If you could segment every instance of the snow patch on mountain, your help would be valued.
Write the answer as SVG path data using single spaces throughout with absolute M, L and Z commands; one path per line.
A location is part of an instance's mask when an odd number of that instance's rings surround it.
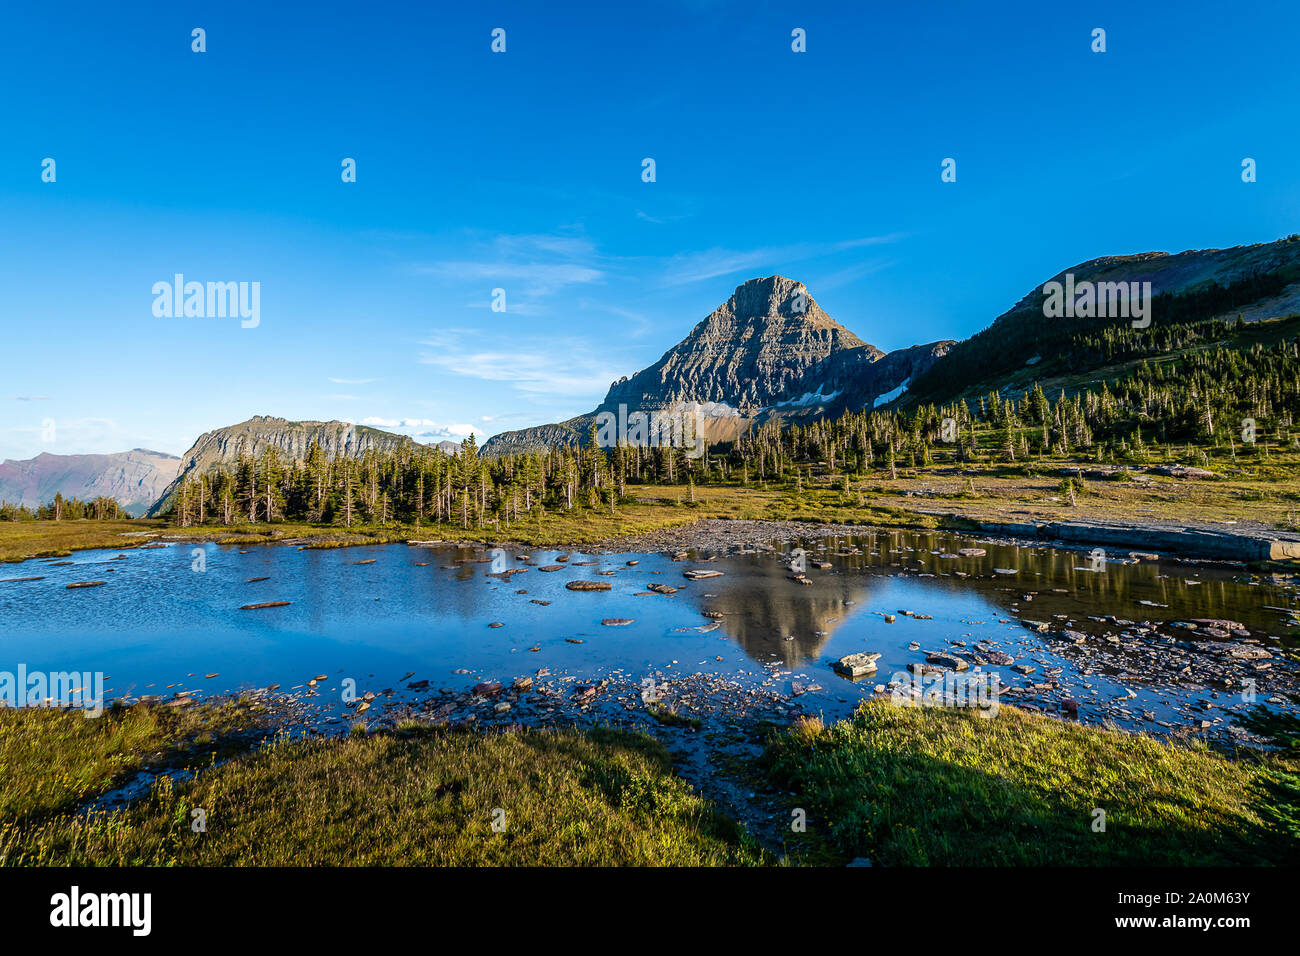
M 772 408 L 787 407 L 805 407 L 817 404 L 830 402 L 842 393 L 838 390 L 823 394 L 823 385 L 819 385 L 815 392 L 806 392 L 797 398 L 775 403 Z
M 900 397 L 907 389 L 910 383 L 910 378 L 908 378 L 898 387 L 875 398 L 872 407 L 876 408 L 889 403 Z

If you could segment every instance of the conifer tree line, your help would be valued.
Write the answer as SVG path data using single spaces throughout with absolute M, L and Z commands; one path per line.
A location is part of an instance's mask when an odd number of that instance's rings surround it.
M 59 492 L 50 502 L 32 509 L 22 505 L 0 501 L 0 521 L 33 520 L 124 520 L 130 516 L 115 499 L 105 496 L 98 496 L 88 501 L 84 501 L 75 497 L 66 499 Z
M 1271 451 L 1300 448 L 1300 338 L 1265 347 L 1259 344 L 1241 350 L 1218 347 L 1192 352 L 1177 362 L 1143 362 L 1119 381 L 1049 396 L 1038 381 L 1021 392 L 992 391 L 973 401 L 919 405 L 904 411 L 848 413 L 836 420 L 778 430 L 767 426 L 738 443 L 739 455 L 757 463 L 762 476 L 775 464 L 777 475 L 796 462 L 815 462 L 861 474 L 874 469 L 896 474 L 899 467 L 931 464 L 936 460 L 1021 462 L 1051 458 L 1116 463 L 1146 463 L 1153 443 L 1178 452 L 1173 458 L 1188 464 L 1205 464 L 1215 458 L 1267 458 Z
M 1022 390 L 991 391 L 974 399 L 891 410 L 851 412 L 805 425 L 762 424 L 731 443 L 711 445 L 695 458 L 683 447 L 598 447 L 593 429 L 585 443 L 493 457 L 481 455 L 472 434 L 455 454 L 409 441 L 390 451 L 370 450 L 360 457 L 330 457 L 313 442 L 304 460 L 288 462 L 269 446 L 255 454 L 241 449 L 235 461 L 183 479 L 174 490 L 169 517 L 181 526 L 302 521 L 338 526 L 397 525 L 505 528 L 549 513 L 588 510 L 614 512 L 639 489 L 673 485 L 672 497 L 693 497 L 697 484 L 801 488 L 811 481 L 898 477 L 899 471 L 939 463 L 1144 462 L 1159 460 L 1205 465 L 1265 461 L 1300 448 L 1300 338 L 1242 348 L 1211 347 L 1185 353 L 1178 360 L 1142 360 L 1125 377 L 1051 395 L 1037 381 Z M 0 519 L 115 519 L 127 517 L 115 500 L 101 497 L 88 502 L 59 497 L 35 510 L 0 504 Z
M 329 458 L 314 444 L 303 462 L 284 462 L 273 448 L 181 483 L 175 494 L 172 517 L 180 525 L 298 520 L 343 526 L 399 524 L 505 528 L 550 512 L 615 509 L 637 488 L 704 485 L 718 484 L 785 487 L 828 475 L 897 477 L 899 470 L 942 462 L 1147 461 L 1155 444 L 1189 464 L 1204 464 L 1212 458 L 1255 457 L 1300 446 L 1300 339 L 1242 350 L 1216 348 L 1192 353 L 1179 363 L 1144 362 L 1120 382 L 1049 396 L 1038 382 L 1018 393 L 992 392 L 973 400 L 894 411 L 862 411 L 804 425 L 763 424 L 732 443 L 710 446 L 697 458 L 681 447 L 599 447 L 590 434 L 585 444 L 494 457 L 482 456 L 472 435 L 455 455 L 410 442 L 391 452 L 370 451 L 358 458 Z M 1252 420 L 1254 443 L 1248 446 L 1240 435 L 1245 420 Z
M 175 488 L 170 515 L 178 525 L 259 523 L 292 520 L 343 526 L 404 524 L 470 527 L 503 526 L 554 510 L 611 509 L 627 497 L 628 484 L 670 484 L 697 479 L 702 467 L 688 458 L 684 447 L 602 449 L 593 443 L 497 457 L 482 457 L 472 434 L 455 454 L 407 441 L 392 452 L 369 450 L 360 457 L 329 457 L 313 441 L 304 460 L 286 462 L 272 446 L 254 456 L 241 451 L 232 465 L 220 465 L 207 473 L 183 478 Z

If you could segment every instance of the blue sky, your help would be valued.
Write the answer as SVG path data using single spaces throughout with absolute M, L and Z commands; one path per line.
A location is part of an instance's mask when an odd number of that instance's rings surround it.
M 1257 243 L 1300 231 L 1299 5 L 1292 3 L 679 3 L 627 4 L 221 3 L 11 5 L 0 38 L 0 322 L 5 350 L 0 400 L 0 459 L 145 447 L 181 454 L 201 432 L 261 414 L 380 423 L 428 441 L 558 420 L 593 408 L 613 379 L 650 364 L 749 277 L 779 273 L 804 281 L 825 310 L 864 339 L 886 350 L 975 332 L 1052 274 L 1092 256 Z M 245 330 L 236 319 L 154 317 L 152 286 L 180 272 L 189 280 L 260 282 L 260 325 Z M 1258 182 L 1241 183 L 1242 158 L 1258 161 Z M 944 157 L 957 159 L 957 183 L 939 181 Z M 341 182 L 342 158 L 356 158 L 357 183 Z M 1090 52 L 1093 28 L 1106 29 L 1107 52 Z M 191 52 L 192 28 L 206 30 L 207 52 Z M 806 30 L 807 53 L 791 52 L 793 28 Z M 506 53 L 492 53 L 490 32 L 506 29 Z M 656 182 L 642 182 L 642 158 L 656 159 Z M 56 160 L 56 182 L 41 182 L 43 158 Z M 507 290 L 504 314 L 489 308 L 496 287 Z

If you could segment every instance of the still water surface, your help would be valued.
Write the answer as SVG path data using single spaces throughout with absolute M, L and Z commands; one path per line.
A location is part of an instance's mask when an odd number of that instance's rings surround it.
M 786 694 L 798 682 L 803 708 L 836 717 L 929 651 L 995 647 L 1036 668 L 1032 677 L 993 666 L 1006 684 L 1025 688 L 1060 667 L 1053 699 L 1066 695 L 1079 699 L 1081 719 L 1114 718 L 1158 730 L 1155 720 L 1185 726 L 1199 700 L 1232 709 L 1238 701 L 1227 690 L 1142 675 L 1143 664 L 1094 668 L 1060 652 L 1061 642 L 1019 623 L 1024 619 L 1100 635 L 1121 630 L 1130 622 L 1225 618 L 1242 623 L 1264 646 L 1294 645 L 1296 592 L 1292 583 L 1192 565 L 1109 560 L 1100 572 L 1080 552 L 982 543 L 943 534 L 879 532 L 807 542 L 755 541 L 756 550 L 676 561 L 665 555 L 505 551 L 492 566 L 488 548 L 393 545 L 338 549 L 202 546 L 204 571 L 195 571 L 195 545 L 179 544 L 148 550 L 79 552 L 70 559 L 29 561 L 0 571 L 0 670 L 103 671 L 109 700 L 188 689 L 205 696 L 281 684 L 286 691 L 319 674 L 356 679 L 358 693 L 403 687 L 405 674 L 443 688 L 466 688 L 484 679 L 508 681 L 542 668 L 591 680 L 616 671 L 626 676 L 704 673 L 742 681 L 778 678 Z M 880 652 L 877 676 L 855 683 L 836 676 L 828 664 L 858 650 Z M 809 587 L 789 578 L 788 550 L 800 543 L 831 568 L 808 567 Z M 576 579 L 610 583 L 609 592 L 574 592 L 564 585 Z M 689 567 L 722 571 L 723 576 L 690 582 L 681 573 Z M 241 611 L 243 604 L 288 600 L 287 607 Z M 680 588 L 673 595 L 645 594 L 650 583 Z M 67 583 L 104 579 L 103 587 L 68 590 Z M 986 549 L 983 557 L 954 556 L 969 545 Z M 1133 702 L 1116 715 L 1113 700 L 1127 697 Z M 528 569 L 503 580 L 494 569 Z M 603 619 L 631 619 L 626 626 L 602 626 Z

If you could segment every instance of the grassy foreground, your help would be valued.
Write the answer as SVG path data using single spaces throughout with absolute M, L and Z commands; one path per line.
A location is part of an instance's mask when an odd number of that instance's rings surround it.
M 255 704 L 241 701 L 189 709 L 145 706 L 108 708 L 100 718 L 86 718 L 80 711 L 37 708 L 0 709 L 0 825 L 19 824 L 74 809 L 77 805 L 127 781 L 143 769 L 194 765 L 196 761 L 209 760 L 261 725 L 264 712 Z
M 476 732 L 410 726 L 394 732 L 293 740 L 278 735 L 250 748 L 221 747 L 254 716 L 238 705 L 177 713 L 142 705 L 91 720 L 68 712 L 0 710 L 0 865 L 760 865 L 778 862 L 675 775 L 664 747 L 648 736 L 613 730 Z M 751 773 L 794 793 L 789 800 L 806 810 L 810 833 L 845 859 L 867 857 L 876 865 L 1251 865 L 1296 862 L 1295 788 L 1278 798 L 1278 771 L 1295 780 L 1296 754 L 1230 759 L 1200 746 L 1177 745 L 1106 729 L 1084 727 L 1006 707 L 991 721 L 965 711 L 896 707 L 881 701 L 863 705 L 853 718 L 827 727 L 811 720 L 776 735 Z M 163 778 L 126 809 L 84 812 L 86 802 L 149 764 L 194 770 L 182 783 Z M 1094 831 L 1095 809 L 1106 810 L 1106 832 Z M 207 830 L 194 832 L 195 809 L 202 810 Z
M 0 821 L 0 862 L 15 865 L 740 865 L 764 863 L 764 854 L 674 775 L 665 750 L 650 738 L 606 729 L 586 733 L 530 731 L 479 733 L 413 728 L 402 731 L 294 741 L 278 738 L 230 761 L 200 770 L 194 779 L 174 784 L 165 777 L 128 809 L 77 815 L 61 811 L 64 802 L 32 799 L 63 778 L 60 770 L 24 787 L 26 796 L 0 798 L 0 806 L 37 804 L 48 813 L 17 819 L 8 811 Z M 79 750 L 94 758 L 110 746 L 146 751 L 156 745 L 150 737 L 126 738 L 109 725 L 93 741 L 64 739 L 60 720 L 46 722 L 47 740 L 29 732 L 5 749 L 0 786 L 8 790 L 18 768 L 40 779 L 40 756 L 65 748 L 68 763 Z M 195 809 L 205 814 L 206 832 L 194 832 Z M 94 788 L 80 785 L 76 791 L 84 797 Z M 0 713 L 0 725 L 15 716 Z
M 765 758 L 771 773 L 807 802 L 810 829 L 819 822 L 846 856 L 867 858 L 877 865 L 1170 865 L 1175 866 L 1293 864 L 1300 860 L 1297 832 L 1276 827 L 1276 771 L 1296 769 L 1285 757 L 1228 759 L 1200 745 L 1166 744 L 1146 736 L 1078 725 L 1004 706 L 992 720 L 966 710 L 894 706 L 880 700 L 863 704 L 851 719 L 827 726 L 807 721 L 773 743 Z M 1095 831 L 1096 810 L 1105 810 L 1105 832 Z

